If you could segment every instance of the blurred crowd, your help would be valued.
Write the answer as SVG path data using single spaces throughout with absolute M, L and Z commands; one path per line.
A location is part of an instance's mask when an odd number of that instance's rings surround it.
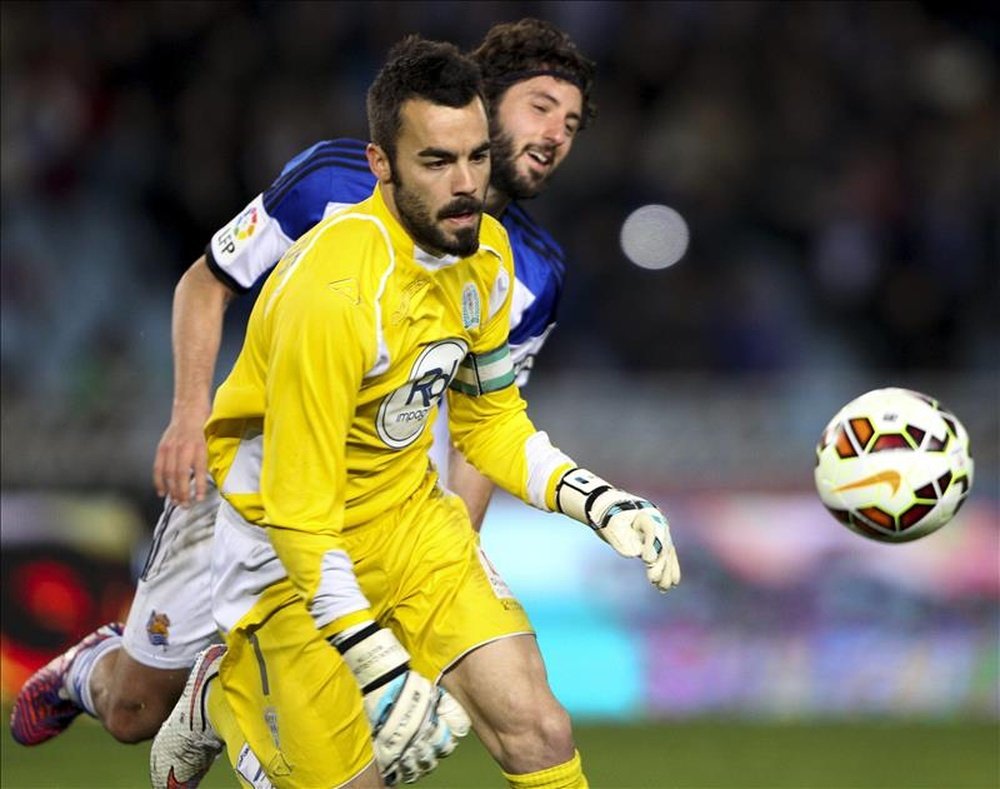
M 530 208 L 566 247 L 570 271 L 557 330 L 540 363 L 547 369 L 601 368 L 624 372 L 793 373 L 869 369 L 979 372 L 998 368 L 998 22 L 990 12 L 915 3 L 597 2 L 5 2 L 2 6 L 2 394 L 5 403 L 27 400 L 57 410 L 112 413 L 125 401 L 148 403 L 167 422 L 171 389 L 169 316 L 173 285 L 215 232 L 271 181 L 291 156 L 320 138 L 367 137 L 363 93 L 392 43 L 410 31 L 472 47 L 492 23 L 530 15 L 549 19 L 566 30 L 598 65 L 598 121 L 581 136 L 550 190 Z M 630 266 L 619 247 L 619 229 L 628 212 L 645 203 L 667 203 L 687 218 L 692 244 L 678 265 L 656 273 Z M 241 342 L 238 330 L 229 334 L 230 353 Z M 249 308 L 233 309 L 235 323 Z

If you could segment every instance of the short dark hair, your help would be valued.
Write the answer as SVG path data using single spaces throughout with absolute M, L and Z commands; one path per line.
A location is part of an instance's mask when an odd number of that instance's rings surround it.
M 440 105 L 456 108 L 465 107 L 477 97 L 485 102 L 482 90 L 480 69 L 473 59 L 463 54 L 451 43 L 427 40 L 415 34 L 406 37 L 391 48 L 386 61 L 368 91 L 366 104 L 371 141 L 383 149 L 391 161 L 395 159 L 396 145 L 401 127 L 401 107 L 408 99 L 422 99 Z
M 498 24 L 490 29 L 481 43 L 471 54 L 481 69 L 485 96 L 491 110 L 510 86 L 525 79 L 544 74 L 548 74 L 576 85 L 581 90 L 583 107 L 580 129 L 584 128 L 596 117 L 597 111 L 591 97 L 595 73 L 595 64 L 581 53 L 568 35 L 548 22 L 533 18 L 526 18 L 515 22 Z

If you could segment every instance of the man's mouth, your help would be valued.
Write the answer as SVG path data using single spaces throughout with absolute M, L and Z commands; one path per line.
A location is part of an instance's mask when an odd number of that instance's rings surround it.
M 551 167 L 555 157 L 553 151 L 545 149 L 531 147 L 526 150 L 526 155 L 540 166 L 546 168 Z
M 464 211 L 460 210 L 450 210 L 445 212 L 440 216 L 440 220 L 448 226 L 457 229 L 474 226 L 480 217 L 480 210 L 471 208 Z
M 461 226 L 469 225 L 474 223 L 478 215 L 476 212 L 469 212 L 468 213 L 454 214 L 444 217 L 444 221 L 452 223 Z
M 482 204 L 478 201 L 467 198 L 462 198 L 454 201 L 439 212 L 438 217 L 439 221 L 450 222 L 459 226 L 463 226 L 474 224 L 478 218 L 482 210 Z

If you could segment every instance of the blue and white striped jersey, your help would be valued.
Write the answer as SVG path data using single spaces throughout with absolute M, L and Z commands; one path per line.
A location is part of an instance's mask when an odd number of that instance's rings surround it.
M 276 180 L 212 238 L 205 252 L 209 267 L 221 281 L 239 293 L 247 291 L 273 267 L 292 243 L 335 209 L 367 199 L 375 187 L 375 178 L 369 169 L 365 153 L 366 143 L 349 138 L 320 142 L 291 159 Z M 518 387 L 526 384 L 535 358 L 555 324 L 556 310 L 564 279 L 564 255 L 558 244 L 516 203 L 510 204 L 501 219 L 513 249 L 515 277 L 509 344 Z

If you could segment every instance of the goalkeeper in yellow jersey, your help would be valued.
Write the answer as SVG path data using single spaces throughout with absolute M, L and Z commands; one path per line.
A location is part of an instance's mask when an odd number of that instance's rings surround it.
M 300 787 L 373 786 L 421 774 L 404 746 L 420 737 L 436 737 L 420 758 L 446 754 L 468 720 L 513 787 L 586 787 L 567 714 L 553 697 L 528 617 L 482 552 L 462 500 L 443 491 L 427 458 L 436 406 L 447 391 L 451 435 L 464 456 L 494 482 L 540 509 L 561 511 L 591 527 L 619 553 L 642 560 L 652 584 L 665 591 L 680 579 L 666 521 L 655 507 L 580 468 L 531 425 L 516 386 L 507 343 L 513 272 L 507 233 L 482 208 L 490 171 L 489 131 L 475 64 L 450 45 L 411 37 L 395 47 L 368 93 L 368 162 L 379 182 L 370 199 L 334 213 L 295 243 L 269 277 L 253 309 L 241 355 L 218 392 L 206 430 L 212 475 L 225 500 L 217 520 L 213 558 L 213 608 L 228 650 L 211 649 L 197 662 L 181 700 L 154 743 L 151 761 L 154 785 L 197 785 L 183 751 L 212 746 L 212 728 L 225 740 L 231 761 L 247 785 Z M 217 671 L 225 694 L 211 694 L 208 712 L 201 708 L 198 685 Z

